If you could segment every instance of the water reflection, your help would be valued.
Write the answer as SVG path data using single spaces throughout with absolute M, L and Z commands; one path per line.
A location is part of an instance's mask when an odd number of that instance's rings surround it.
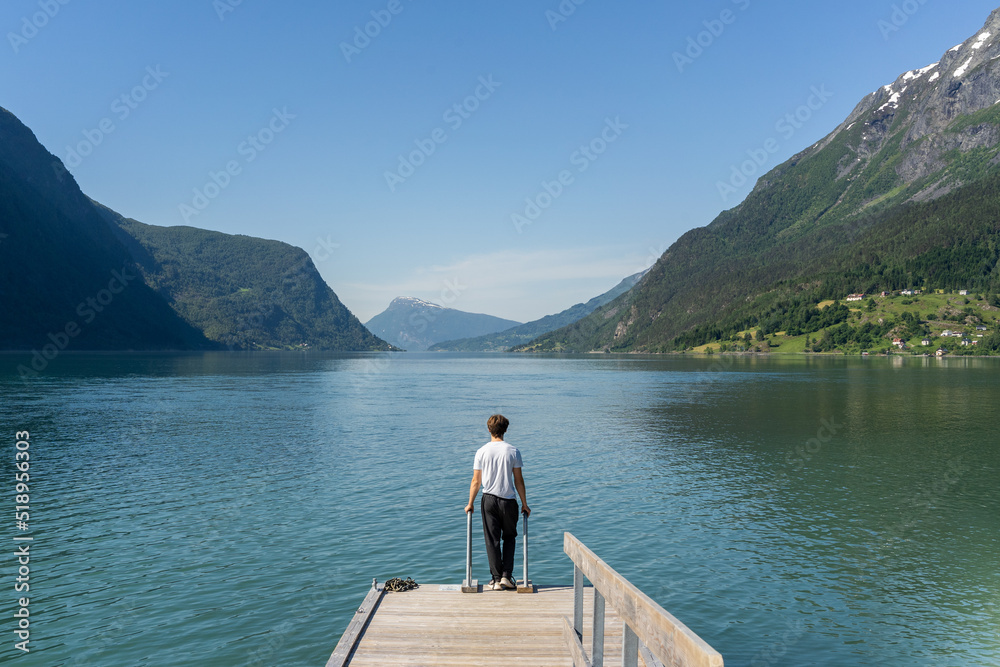
M 425 582 L 459 581 L 463 573 L 464 503 L 472 455 L 483 439 L 485 416 L 500 410 L 513 420 L 509 438 L 523 449 L 532 508 L 533 577 L 542 582 L 567 583 L 572 571 L 562 553 L 562 531 L 571 530 L 608 562 L 721 650 L 728 664 L 997 664 L 1000 660 L 997 632 L 998 447 L 999 359 L 554 356 L 404 354 L 378 355 L 214 353 L 186 355 L 64 355 L 35 383 L 0 377 L 2 423 L 31 429 L 40 442 L 37 485 L 46 574 L 37 618 L 54 639 L 41 654 L 51 664 L 140 664 L 184 644 L 180 660 L 211 656 L 221 664 L 240 664 L 279 652 L 294 664 L 324 661 L 374 576 L 410 576 Z M 0 471 L 11 474 L 11 457 L 4 456 Z

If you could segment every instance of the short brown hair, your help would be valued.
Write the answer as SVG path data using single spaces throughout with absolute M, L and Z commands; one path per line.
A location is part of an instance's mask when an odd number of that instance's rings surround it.
M 494 414 L 487 420 L 487 427 L 492 436 L 499 438 L 502 438 L 509 426 L 509 420 L 501 414 Z

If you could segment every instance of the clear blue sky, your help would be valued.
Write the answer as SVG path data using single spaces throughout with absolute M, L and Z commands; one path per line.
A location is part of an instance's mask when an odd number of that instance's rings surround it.
M 378 313 L 397 295 L 415 296 L 465 310 L 527 321 L 586 300 L 648 265 L 686 230 L 706 224 L 747 195 L 752 181 L 723 201 L 717 185 L 771 137 L 779 146 L 757 176 L 829 133 L 866 94 L 908 70 L 929 64 L 982 27 L 994 3 L 976 0 L 844 0 L 824 3 L 751 0 L 680 2 L 563 0 L 568 16 L 559 15 L 560 0 L 508 1 L 374 0 L 343 2 L 252 0 L 5 0 L 0 7 L 4 43 L 0 50 L 1 105 L 16 114 L 51 152 L 68 161 L 84 193 L 130 217 L 155 225 L 184 225 L 282 240 L 307 249 L 330 286 L 363 321 Z M 794 132 L 775 124 L 808 100 L 814 86 L 831 94 Z M 529 224 L 514 225 L 512 214 L 526 215 L 528 197 L 546 206 Z M 700 35 L 704 49 L 679 67 L 675 57 Z M 425 147 L 412 174 L 399 161 L 419 147 Z M 88 154 L 73 160 L 67 148 L 81 145 Z

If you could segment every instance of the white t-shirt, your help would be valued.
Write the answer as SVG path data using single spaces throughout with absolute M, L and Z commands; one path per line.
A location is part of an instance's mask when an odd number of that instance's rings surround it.
M 503 441 L 491 441 L 480 448 L 475 455 L 474 470 L 482 470 L 482 491 L 502 498 L 513 499 L 517 496 L 513 481 L 513 468 L 523 468 L 521 455 L 518 449 Z

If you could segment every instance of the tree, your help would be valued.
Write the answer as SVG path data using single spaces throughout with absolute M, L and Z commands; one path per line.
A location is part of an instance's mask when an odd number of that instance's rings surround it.
M 1000 329 L 995 329 L 991 335 L 981 341 L 979 347 L 986 351 L 995 352 L 1000 352 Z

